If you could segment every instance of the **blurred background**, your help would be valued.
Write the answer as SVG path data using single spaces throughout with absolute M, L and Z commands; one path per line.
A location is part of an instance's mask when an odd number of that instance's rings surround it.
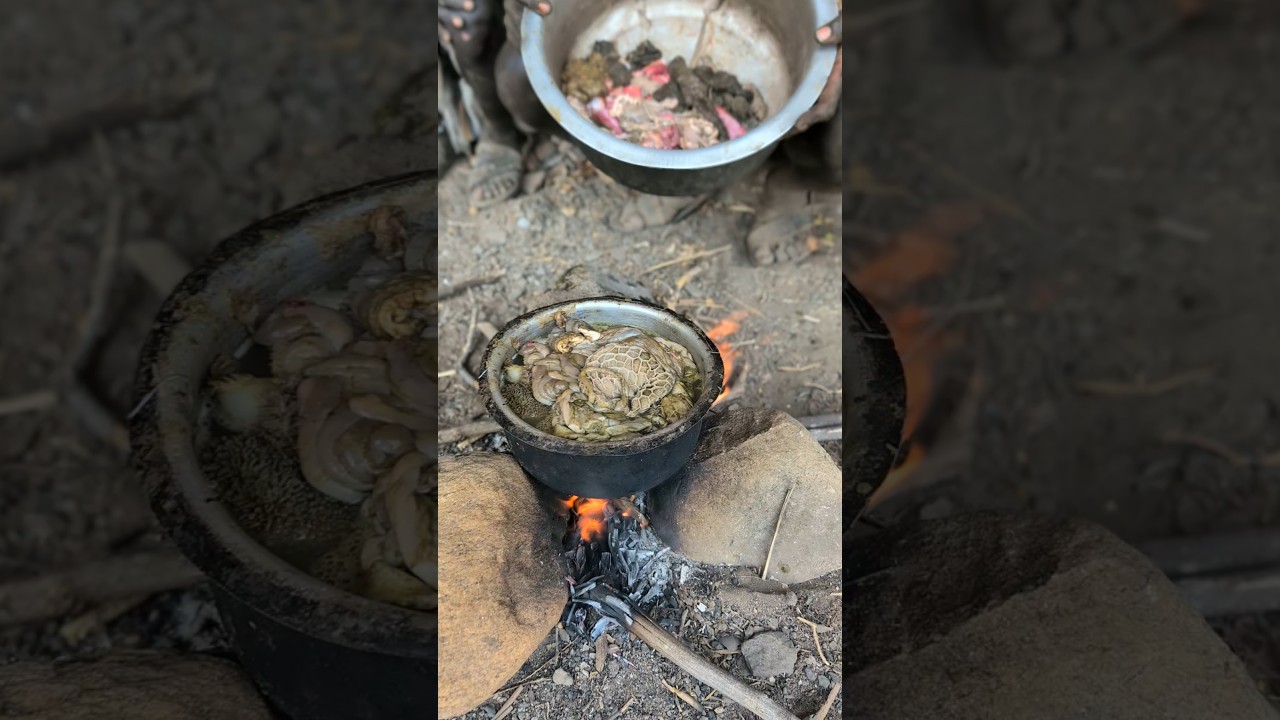
M 187 567 L 148 559 L 160 545 L 141 491 L 128 467 L 124 430 L 129 414 L 136 356 L 161 301 L 175 282 L 225 236 L 289 206 L 325 193 L 434 164 L 435 48 L 428 24 L 435 5 L 405 0 L 363 5 L 325 1 L 56 0 L 37 2 L 0 1 L 0 284 L 0 619 L 0 664 L 28 658 L 64 658 L 137 647 L 220 649 L 225 642 L 210 604 Z M 143 577 L 142 592 L 91 607 L 64 604 L 66 582 L 124 578 L 123 568 Z M 12 589 L 39 579 L 51 580 L 47 596 L 13 596 Z
M 887 318 L 907 370 L 909 445 L 902 464 L 874 499 L 870 522 L 884 526 L 990 508 L 1061 513 L 1096 521 L 1152 555 L 1180 584 L 1273 698 L 1280 686 L 1277 646 L 1275 523 L 1280 506 L 1279 327 L 1273 317 L 1278 298 L 1274 199 L 1280 191 L 1275 129 L 1280 121 L 1280 5 L 1254 0 L 1067 2 L 986 0 L 978 3 L 872 3 L 897 19 L 850 35 L 860 55 L 846 83 L 844 254 L 846 273 Z

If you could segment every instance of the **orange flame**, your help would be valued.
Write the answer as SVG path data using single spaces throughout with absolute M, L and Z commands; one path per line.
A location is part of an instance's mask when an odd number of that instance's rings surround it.
M 902 356 L 907 392 L 907 403 L 903 439 L 912 438 L 932 401 L 936 388 L 935 370 L 943 357 L 963 342 L 959 333 L 937 330 L 925 309 L 911 302 L 911 296 L 928 282 L 949 272 L 959 256 L 958 239 L 980 226 L 987 217 L 982 206 L 960 203 L 931 207 L 919 221 L 898 231 L 880 254 L 850 274 L 852 282 L 881 313 Z M 927 448 L 915 442 L 869 500 L 869 510 L 908 484 L 926 456 Z
M 713 406 L 727 396 L 731 389 L 729 383 L 732 378 L 735 363 L 741 353 L 726 339 L 741 330 L 741 323 L 750 313 L 745 310 L 738 310 L 733 312 L 708 331 L 707 335 L 716 345 L 720 353 L 724 367 L 724 385 Z
M 578 515 L 577 523 L 581 539 L 585 542 L 589 542 L 603 535 L 606 526 L 607 514 L 610 504 L 608 500 L 601 499 L 583 498 L 576 496 L 571 496 L 562 503 Z

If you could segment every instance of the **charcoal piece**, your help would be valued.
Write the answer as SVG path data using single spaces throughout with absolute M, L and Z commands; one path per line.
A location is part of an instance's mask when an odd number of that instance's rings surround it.
M 632 72 L 626 64 L 615 58 L 608 66 L 608 77 L 616 87 L 622 87 L 631 83 L 632 77 Z
M 730 95 L 724 97 L 722 105 L 726 111 L 746 127 L 753 127 L 758 123 L 753 113 L 750 101 L 746 97 Z
M 632 52 L 628 54 L 626 59 L 633 69 L 637 70 L 642 68 L 657 60 L 661 59 L 662 55 L 661 51 L 657 48 L 649 41 L 645 40 L 636 47 Z
M 710 89 L 687 64 L 683 57 L 678 56 L 668 64 L 668 72 L 673 80 L 666 87 L 677 86 L 670 92 L 677 93 L 681 102 L 680 109 L 696 108 L 702 110 L 711 110 Z M 655 92 L 655 98 L 660 100 L 664 99 Z
M 690 107 L 681 90 L 680 83 L 673 81 L 667 83 L 656 90 L 653 94 L 653 99 L 663 102 L 670 98 L 674 98 L 676 102 L 676 110 L 685 111 Z

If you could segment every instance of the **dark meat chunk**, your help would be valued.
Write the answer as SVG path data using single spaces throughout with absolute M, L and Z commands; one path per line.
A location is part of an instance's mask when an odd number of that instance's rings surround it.
M 645 40 L 626 56 L 627 61 L 631 66 L 634 71 L 642 68 L 657 60 L 662 59 L 662 52 L 652 44 L 649 40 Z

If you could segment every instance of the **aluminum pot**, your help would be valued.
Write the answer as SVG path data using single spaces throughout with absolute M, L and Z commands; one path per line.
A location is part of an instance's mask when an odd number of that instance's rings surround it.
M 523 12 L 521 56 L 532 87 L 549 114 L 599 169 L 622 184 L 649 194 L 670 196 L 695 195 L 724 188 L 761 165 L 773 149 L 816 102 L 834 66 L 837 50 L 817 43 L 814 32 L 839 14 L 837 0 L 722 0 L 715 11 L 705 14 L 706 0 L 646 0 L 642 2 L 617 2 L 613 0 L 555 0 L 553 12 L 545 18 L 531 11 Z M 612 40 L 623 54 L 647 38 L 664 52 L 664 58 L 691 57 L 702 36 L 702 51 L 715 67 L 734 72 L 742 82 L 758 86 L 770 112 L 765 121 L 738 139 L 695 150 L 658 150 L 645 148 L 617 138 L 573 110 L 560 88 L 560 78 L 569 59 L 585 57 L 596 40 Z
M 898 457 L 905 417 L 906 393 L 904 370 L 887 326 L 871 305 L 846 278 L 843 282 L 843 414 L 845 430 L 842 446 L 844 531 L 847 539 L 850 531 L 862 514 L 872 493 L 883 483 Z
M 617 297 L 595 297 L 538 308 L 511 321 L 491 340 L 483 362 L 488 411 L 510 440 L 514 457 L 533 478 L 561 493 L 593 498 L 616 498 L 655 487 L 674 476 L 688 463 L 698 443 L 704 418 L 724 386 L 724 364 L 716 346 L 698 326 L 686 317 L 654 304 Z M 555 325 L 555 317 L 560 311 L 592 324 L 627 325 L 651 332 L 688 349 L 703 379 L 702 387 L 690 413 L 676 423 L 639 438 L 606 442 L 571 441 L 536 429 L 512 411 L 501 391 L 505 365 L 513 360 L 521 343 L 546 336 Z
M 228 358 L 248 336 L 246 324 L 283 301 L 351 275 L 373 251 L 367 215 L 384 204 L 401 206 L 411 235 L 434 238 L 437 230 L 435 171 L 388 179 L 307 202 L 254 225 L 222 242 L 202 265 L 182 281 L 161 308 L 141 354 L 135 381 L 136 403 L 141 407 L 130 426 L 134 465 L 145 486 L 159 523 L 180 549 L 212 582 L 216 604 L 242 663 L 271 703 L 295 720 L 344 720 L 426 716 L 436 708 L 437 634 L 432 616 L 347 593 L 313 578 L 267 550 L 243 530 L 216 495 L 197 460 L 196 439 L 201 420 L 205 379 L 214 360 Z

